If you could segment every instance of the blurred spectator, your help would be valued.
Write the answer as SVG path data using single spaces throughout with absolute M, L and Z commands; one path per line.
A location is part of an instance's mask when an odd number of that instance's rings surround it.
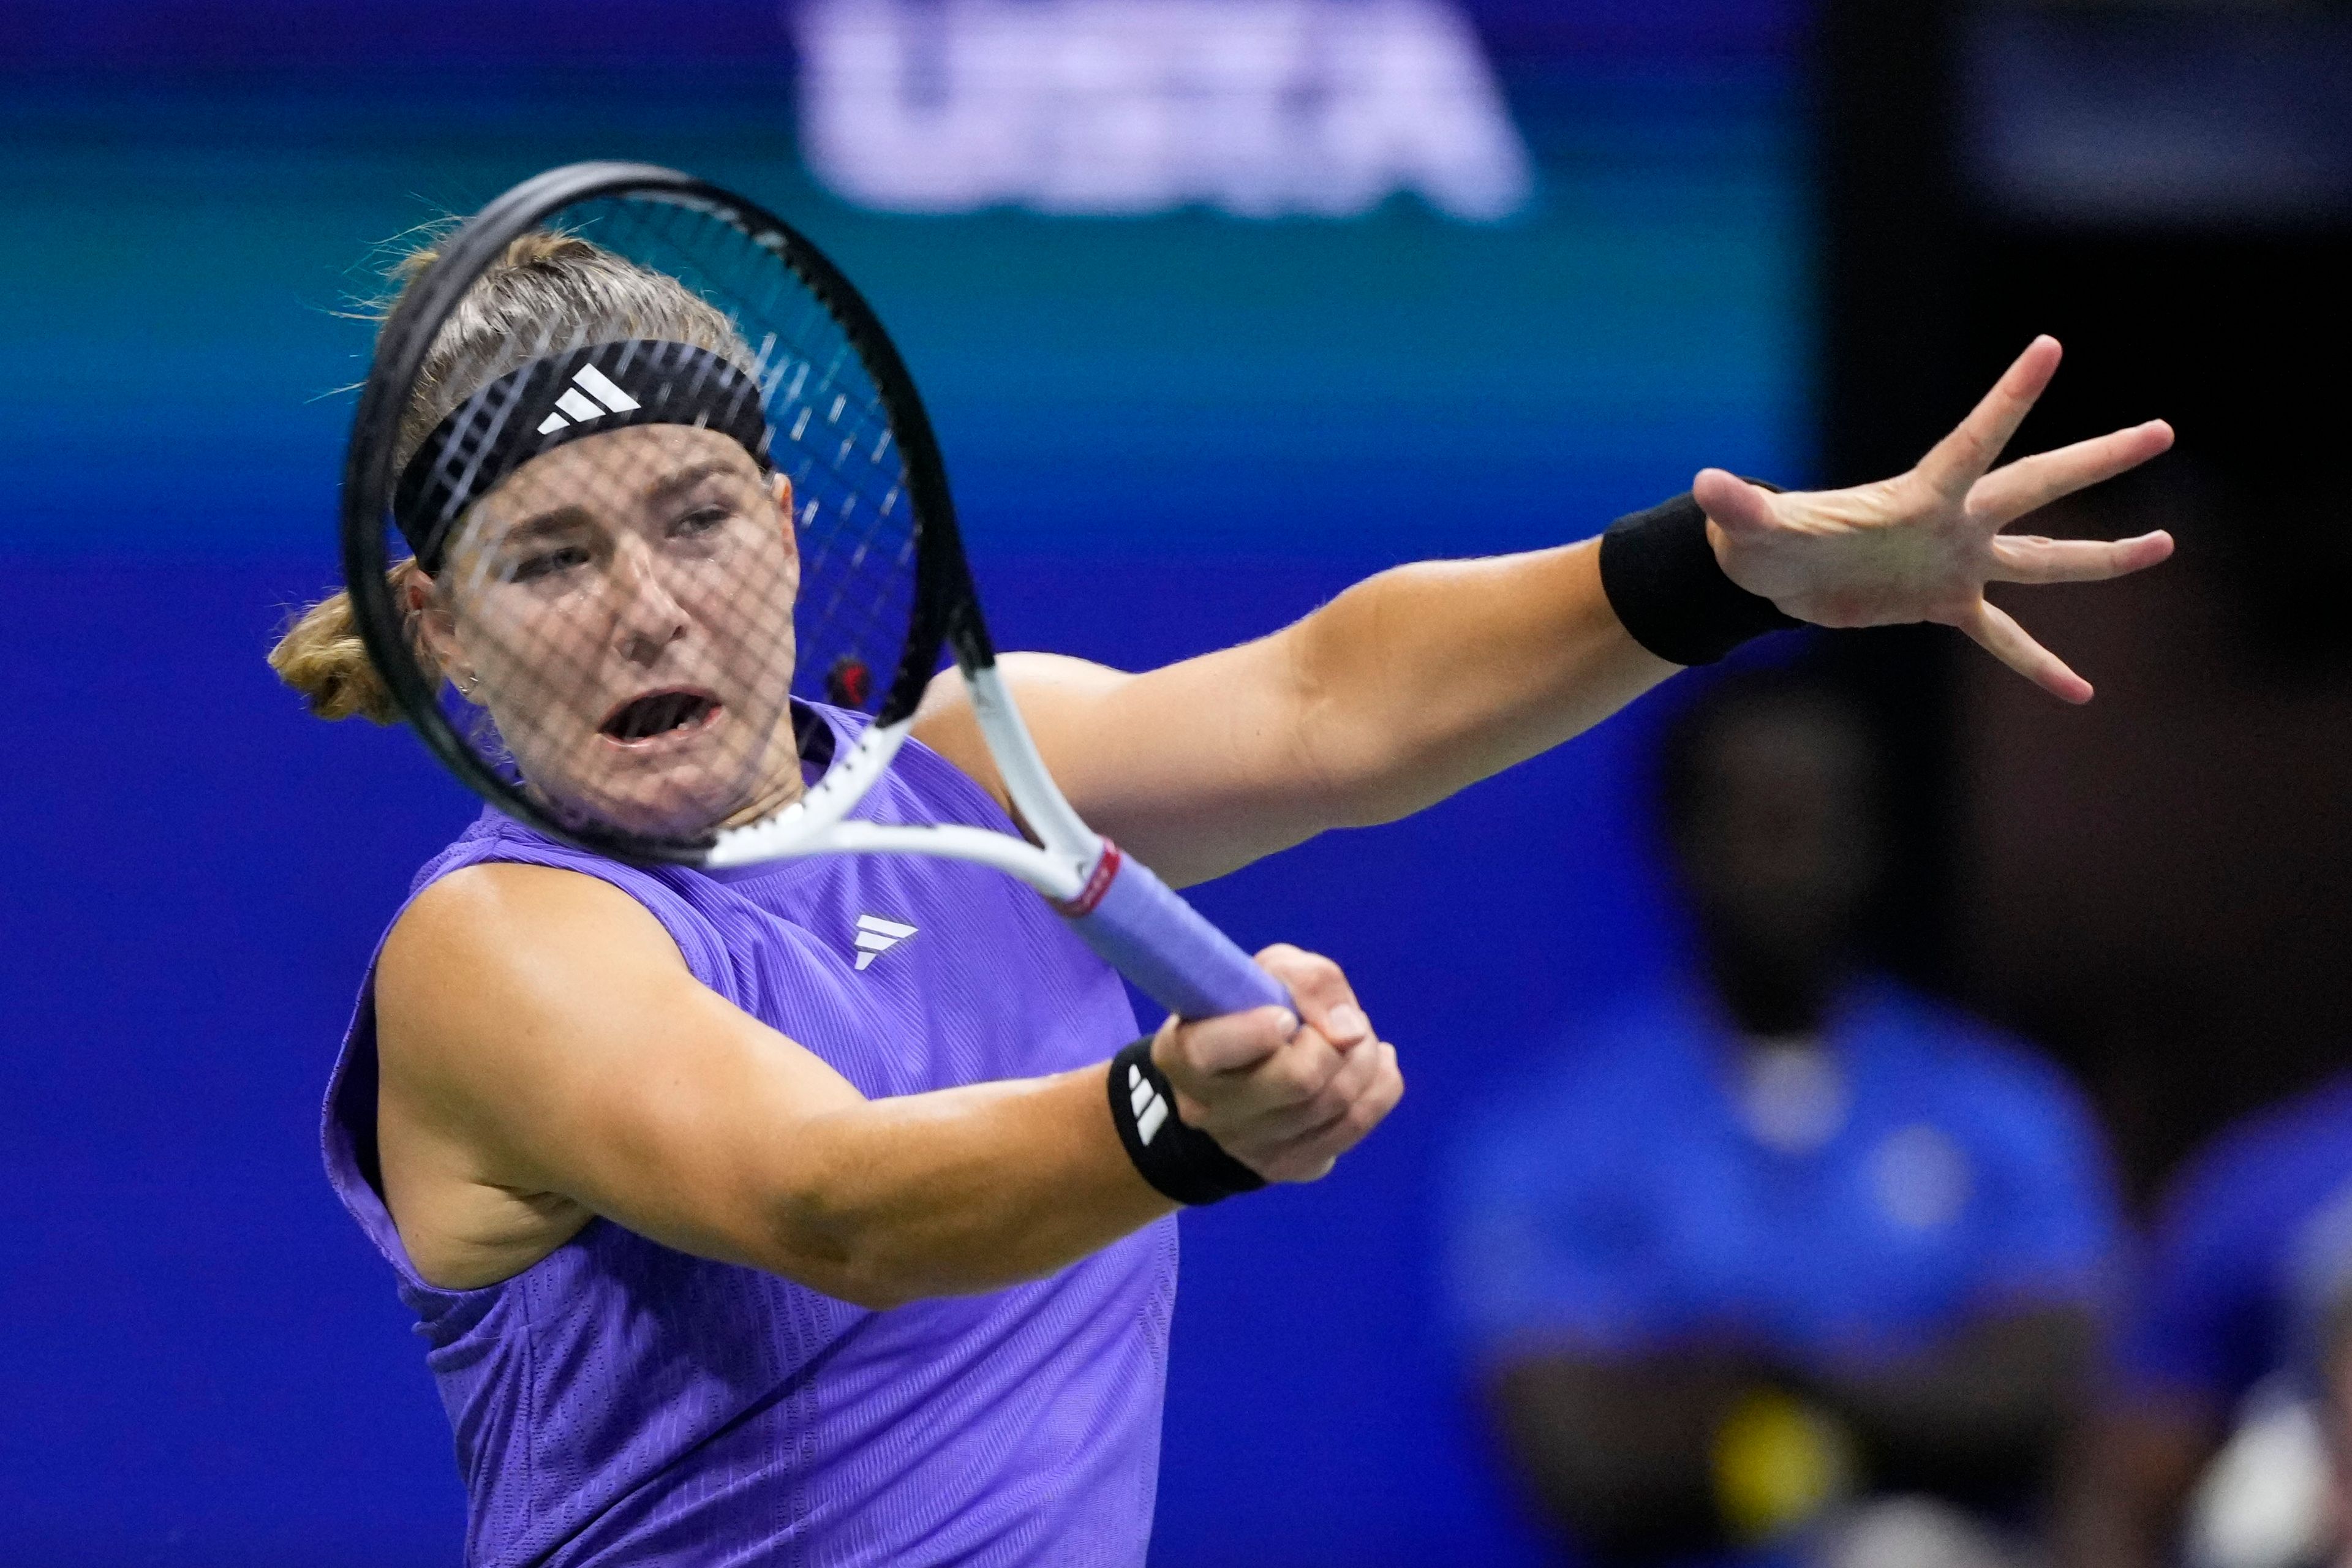
M 2182 1561 L 2197 1568 L 2305 1568 L 2345 1551 L 2344 1517 L 2330 1481 L 2329 1443 L 2352 1434 L 2342 1335 L 2352 1274 L 2352 1079 L 2345 1079 L 2224 1131 L 2175 1181 L 2163 1200 L 2147 1279 L 2121 1343 L 2112 1385 L 2071 1479 L 2064 1560 L 2079 1568 L 2150 1568 Z
M 1580 1025 L 1470 1141 L 1454 1213 L 1450 1289 L 1475 1356 L 1477 1384 L 1512 1468 L 1559 1532 L 1602 1563 L 1698 1560 L 1950 1568 L 2013 1562 L 2021 1510 L 2036 1497 L 2085 1377 L 2117 1224 L 2099 1140 L 2074 1094 L 2052 1067 L 1859 964 L 1882 859 L 1884 774 L 1867 728 L 1838 698 L 1791 675 L 1764 674 L 1719 682 L 1684 713 L 1666 739 L 1659 783 L 1667 837 L 1696 934 L 1695 971 L 1679 983 Z
M 2328 1458 L 2330 1471 L 2324 1516 L 2326 1531 L 2333 1537 L 2333 1568 L 2352 1568 L 2352 1288 L 2341 1288 L 2351 1282 L 2341 1281 L 2325 1321 L 2318 1380 L 2321 1406 L 2321 1433 Z

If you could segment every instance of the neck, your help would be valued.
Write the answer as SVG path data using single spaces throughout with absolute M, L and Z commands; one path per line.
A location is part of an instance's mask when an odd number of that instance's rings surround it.
M 1840 955 L 1823 954 L 1810 961 L 1791 961 L 1784 955 L 1769 957 L 1717 944 L 1707 954 L 1708 973 L 1719 1000 L 1744 1036 L 1765 1038 L 1811 1035 L 1821 1031 L 1832 1000 L 1846 978 L 1847 966 Z
M 832 734 L 822 719 L 811 713 L 807 721 L 813 728 L 803 730 L 799 719 L 800 710 L 789 704 L 771 734 L 762 777 L 746 802 L 718 825 L 725 830 L 761 822 L 796 803 L 806 792 L 803 772 L 804 763 L 822 770 L 831 765 L 834 748 Z

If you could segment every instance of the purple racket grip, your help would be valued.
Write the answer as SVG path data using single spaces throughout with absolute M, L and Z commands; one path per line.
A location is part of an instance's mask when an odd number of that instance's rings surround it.
M 1144 866 L 1127 858 L 1106 839 L 1101 857 L 1087 885 L 1074 900 L 1055 906 L 1089 946 L 1141 990 L 1178 1016 L 1189 1020 L 1237 1013 L 1265 1005 L 1294 1006 L 1286 989 Z

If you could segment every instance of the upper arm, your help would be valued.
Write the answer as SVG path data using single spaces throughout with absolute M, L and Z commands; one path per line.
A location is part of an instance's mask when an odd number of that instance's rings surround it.
M 1208 879 L 1329 827 L 1393 821 L 1569 739 L 1670 676 L 1675 668 L 1634 643 L 1611 608 L 1598 574 L 1598 544 L 1591 541 L 1518 555 L 1401 566 L 1357 584 L 1312 614 L 1267 637 L 1134 676 L 1069 659 L 1013 655 L 1002 666 L 1049 768 L 1077 813 L 1175 884 Z M 937 679 L 916 732 L 1003 797 L 957 675 Z
M 660 922 L 620 889 L 578 872 L 495 863 L 463 869 L 433 885 L 403 913 L 380 958 L 374 992 L 385 1108 L 436 1143 L 463 1150 L 475 1181 L 523 1194 L 556 1194 L 655 1239 L 695 1254 L 789 1271 L 799 1265 L 783 1207 L 820 1184 L 793 1139 L 796 1124 L 863 1101 L 855 1088 L 814 1056 L 697 982 Z
M 1305 839 L 1332 824 L 1333 795 L 1328 772 L 1307 747 L 1302 716 L 1311 701 L 1286 632 L 1149 671 L 1131 674 L 1074 658 L 1035 653 L 1006 654 L 999 667 L 1055 784 L 1087 826 L 1116 841 L 1174 886 L 1206 880 Z M 988 752 L 960 673 L 951 668 L 936 679 L 918 716 L 915 734 L 1010 806 L 1007 791 Z

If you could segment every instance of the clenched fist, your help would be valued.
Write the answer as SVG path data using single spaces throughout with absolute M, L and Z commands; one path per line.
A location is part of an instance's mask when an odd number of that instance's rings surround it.
M 1309 1182 L 1320 1178 L 1395 1107 L 1404 1089 L 1393 1046 L 1380 1040 L 1340 969 L 1328 959 L 1280 943 L 1257 953 L 1256 962 L 1287 986 L 1298 1012 L 1271 1007 L 1186 1024 L 1171 1017 L 1153 1039 L 1152 1059 L 1176 1090 L 1177 1115 L 1269 1182 Z

